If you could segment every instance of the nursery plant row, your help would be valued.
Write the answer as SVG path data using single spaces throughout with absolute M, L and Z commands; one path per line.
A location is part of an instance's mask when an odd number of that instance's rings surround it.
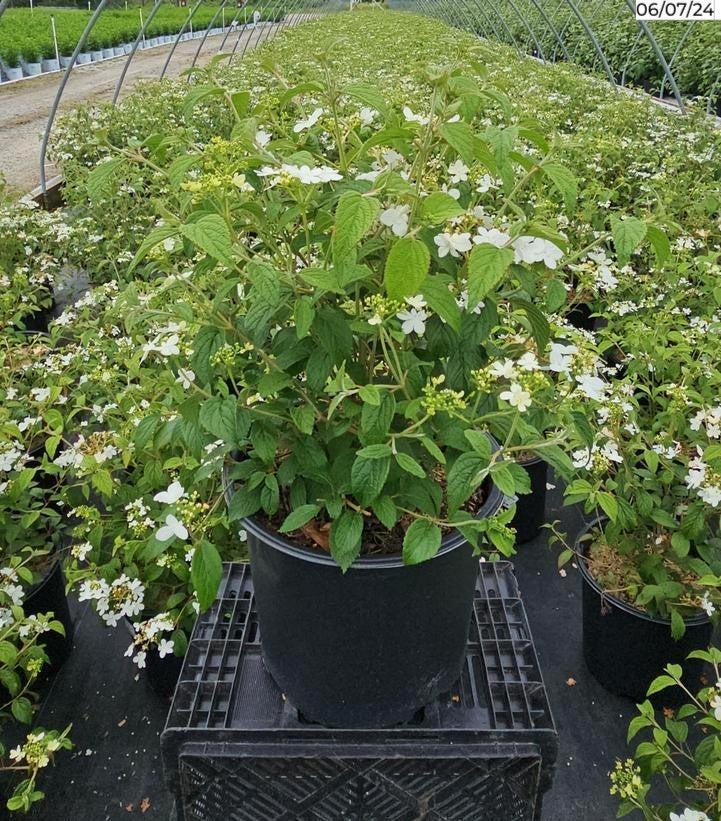
M 34 68 L 44 62 L 56 60 L 55 42 L 52 35 L 51 16 L 55 21 L 59 56 L 66 59 L 72 54 L 93 12 L 73 9 L 40 7 L 32 10 L 24 8 L 9 8 L 0 18 L 0 59 L 6 75 L 11 75 L 9 70 L 24 68 L 26 74 L 40 72 Z M 187 33 L 203 31 L 211 25 L 221 30 L 224 22 L 228 27 L 233 21 L 239 26 L 254 21 L 255 7 L 247 6 L 241 10 L 228 5 L 223 16 L 218 3 L 205 3 L 196 9 L 189 24 L 190 8 L 168 3 L 159 9 L 145 31 L 145 41 L 167 40 L 179 33 L 184 26 Z M 105 58 L 119 53 L 134 41 L 141 27 L 141 14 L 147 19 L 152 10 L 152 3 L 142 7 L 104 10 L 90 33 L 83 50 L 81 62 L 85 62 L 91 54 L 104 54 Z M 285 13 L 283 3 L 278 3 L 257 8 L 262 21 L 274 21 L 282 19 Z
M 600 3 L 590 0 L 573 3 L 523 0 L 503 0 L 468 11 L 471 4 L 439 4 L 434 8 L 440 17 L 518 48 L 523 52 L 553 61 L 570 60 L 587 70 L 604 73 L 604 66 L 594 43 L 573 9 L 581 14 L 595 36 L 616 82 L 638 86 L 658 95 L 663 85 L 665 97 L 673 94 L 658 56 L 640 28 L 625 0 Z M 711 98 L 714 106 L 718 106 L 721 95 L 721 46 L 715 25 L 681 22 L 657 21 L 649 23 L 649 28 L 658 43 L 683 95 Z
M 660 110 L 642 95 L 620 95 L 602 79 L 582 76 L 570 64 L 544 65 L 421 16 L 358 8 L 292 29 L 234 65 L 195 69 L 192 85 L 167 81 L 140 86 L 117 106 L 77 110 L 57 123 L 52 151 L 65 176 L 65 207 L 49 214 L 17 201 L 0 212 L 0 398 L 0 519 L 2 544 L 0 679 L 9 693 L 5 720 L 29 723 L 48 630 L 70 630 L 21 608 L 50 569 L 60 563 L 68 586 L 111 627 L 133 630 L 124 663 L 176 676 L 196 615 L 215 601 L 224 561 L 254 560 L 265 550 L 304 554 L 342 578 L 376 560 L 432 569 L 469 550 L 458 577 L 473 580 L 475 557 L 506 557 L 544 522 L 535 512 L 548 482 L 564 482 L 568 504 L 580 504 L 593 524 L 572 544 L 553 522 L 547 522 L 560 565 L 579 564 L 589 596 L 586 656 L 591 672 L 609 689 L 642 700 L 646 691 L 674 687 L 692 706 L 658 715 L 647 701 L 629 731 L 643 736 L 612 776 L 623 810 L 642 809 L 648 818 L 719 818 L 718 652 L 707 648 L 720 601 L 721 416 L 717 337 L 721 324 L 720 137 L 699 106 L 684 117 Z M 23 776 L 8 804 L 19 810 L 40 799 L 41 769 L 72 742 L 72 730 L 38 728 L 4 756 Z M 379 726 L 408 718 L 391 705 L 393 682 L 368 676 L 367 696 L 385 707 Z M 342 695 L 325 681 L 327 697 L 307 711 L 311 720 L 343 725 Z M 302 697 L 281 647 L 264 649 L 293 704 Z M 63 305 L 75 270 L 84 270 L 92 285 L 79 300 Z M 449 622 L 448 654 L 467 639 L 467 621 Z M 620 640 L 600 617 L 602 605 L 625 619 Z M 679 761 L 672 799 L 655 788 Z M 312 681 L 312 653 L 295 654 Z M 706 730 L 699 747 L 688 726 L 699 721 Z M 702 664 L 717 668 L 702 683 Z

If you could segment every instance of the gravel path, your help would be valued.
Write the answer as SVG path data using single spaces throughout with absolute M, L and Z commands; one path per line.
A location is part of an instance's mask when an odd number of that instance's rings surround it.
M 39 185 L 39 168 L 40 146 L 48 115 L 63 73 L 55 73 L 14 83 L 0 83 L 0 171 L 11 189 L 26 192 Z M 59 112 L 71 110 L 81 104 L 92 104 L 111 99 L 119 76 L 127 58 L 121 57 L 75 68 L 65 89 Z M 139 80 L 155 78 L 159 76 L 172 44 L 136 52 L 123 84 L 122 96 Z M 178 43 L 166 76 L 175 77 L 192 64 L 200 39 Z M 289 23 L 267 24 L 243 32 L 236 54 L 241 54 L 246 46 L 252 48 L 268 39 L 278 29 Z M 206 39 L 198 61 L 199 65 L 207 62 L 217 53 L 223 37 L 218 35 Z M 239 35 L 229 35 L 224 51 L 231 52 Z M 58 172 L 49 162 L 46 168 L 48 180 Z

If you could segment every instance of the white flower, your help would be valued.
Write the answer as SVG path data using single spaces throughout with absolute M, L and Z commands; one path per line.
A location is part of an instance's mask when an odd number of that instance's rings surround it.
M 360 108 L 359 114 L 362 126 L 368 126 L 372 124 L 375 118 L 376 114 L 376 110 L 366 107 Z
M 165 504 L 173 505 L 186 495 L 186 491 L 180 482 L 176 480 L 170 484 L 166 491 L 159 492 L 153 497 L 155 501 Z
M 551 347 L 549 359 L 549 369 L 554 372 L 561 373 L 570 373 L 574 354 L 578 352 L 578 347 L 572 344 L 566 345 L 559 343 L 551 343 Z
M 397 205 L 389 208 L 381 212 L 380 217 L 380 221 L 382 225 L 389 227 L 396 236 L 401 237 L 405 236 L 408 230 L 408 226 L 410 210 L 410 205 Z
M 183 541 L 188 540 L 188 530 L 174 515 L 168 514 L 165 520 L 166 524 L 158 530 L 156 537 L 158 541 L 165 542 L 177 538 Z
M 161 639 L 158 645 L 158 650 L 160 658 L 164 658 L 165 656 L 173 653 L 174 645 L 173 640 Z
M 17 762 L 22 761 L 25 756 L 25 753 L 21 746 L 18 745 L 17 747 L 9 751 L 9 756 L 10 760 Z
M 408 106 L 404 106 L 403 111 L 404 116 L 407 122 L 414 122 L 422 125 L 426 125 L 429 123 L 429 119 L 420 115 L 415 114 Z
M 304 184 L 318 184 L 341 180 L 343 176 L 334 169 L 327 166 L 323 166 L 311 168 L 306 165 L 298 166 L 287 164 L 282 164 L 282 170 L 291 176 L 297 179 Z
M 602 401 L 605 397 L 606 391 L 608 387 L 607 383 L 599 377 L 587 374 L 585 374 L 575 377 L 580 390 L 586 397 L 593 400 Z
M 82 562 L 86 560 L 87 556 L 92 550 L 92 545 L 88 542 L 82 543 L 84 544 L 74 545 L 71 549 L 71 555 L 78 561 Z
M 682 814 L 679 814 L 671 812 L 669 817 L 669 821 L 711 821 L 709 817 L 705 812 L 686 808 Z M 721 715 L 717 716 L 717 720 L 721 720 Z
M 513 243 L 514 253 L 514 261 L 517 263 L 524 262 L 530 264 L 538 262 L 543 262 L 550 269 L 555 269 L 559 261 L 563 255 L 563 251 L 550 241 L 538 237 L 528 236 L 520 236 Z
M 499 248 L 505 247 L 511 242 L 511 238 L 509 234 L 494 228 L 489 229 L 480 226 L 477 230 L 477 235 L 473 237 L 474 244 L 489 244 Z
M 302 119 L 296 123 L 293 129 L 294 133 L 298 133 L 311 128 L 317 123 L 325 111 L 321 108 L 316 108 L 307 119 Z
M 410 307 L 420 311 L 428 305 L 422 295 L 419 294 L 414 296 L 405 298 L 405 301 Z
M 721 488 L 713 485 L 709 485 L 699 489 L 698 492 L 699 497 L 707 504 L 715 508 L 721 503 Z
M 4 397 L 8 400 L 13 400 L 17 397 L 18 393 L 17 389 L 13 388 L 14 387 L 10 387 L 6 389 L 6 397 Z
M 516 363 L 511 359 L 507 358 L 502 361 L 497 360 L 493 362 L 489 369 L 490 373 L 497 378 L 502 378 L 511 380 L 515 377 L 516 371 Z
M 443 258 L 449 254 L 453 257 L 459 257 L 462 253 L 466 253 L 472 249 L 472 244 L 470 234 L 466 232 L 459 234 L 454 234 L 442 233 L 435 236 L 434 241 L 438 248 L 438 257 Z
M 710 599 L 708 591 L 705 591 L 700 604 L 701 607 L 706 613 L 709 616 L 713 615 L 716 609 L 713 603 Z
M 266 147 L 272 139 L 272 134 L 263 130 L 257 130 L 255 137 L 255 141 L 258 146 L 262 148 Z
M 456 184 L 467 181 L 468 177 L 469 169 L 462 160 L 458 159 L 448 167 L 449 178 L 451 183 Z
M 500 398 L 508 402 L 512 407 L 516 407 L 521 412 L 526 411 L 531 404 L 531 397 L 530 393 L 524 390 L 520 384 L 516 383 L 512 383 L 509 390 L 504 391 L 500 393 Z
M 181 384 L 184 390 L 187 390 L 195 380 L 195 374 L 192 370 L 183 368 L 178 368 L 178 375 L 175 381 Z
M 167 238 L 163 240 L 162 244 L 165 251 L 169 253 L 173 251 L 175 247 L 175 238 L 171 237 L 167 237 Z
M 492 177 L 488 175 L 484 175 L 479 181 L 479 183 L 476 189 L 477 193 L 485 193 L 497 187 L 497 182 Z
M 38 402 L 41 403 L 47 400 L 50 394 L 51 390 L 50 388 L 33 388 L 30 392 L 31 397 Z
M 425 330 L 425 324 L 428 317 L 425 311 L 413 308 L 409 311 L 402 311 L 396 314 L 397 318 L 401 320 L 403 333 L 409 334 L 414 332 L 420 336 L 424 334 Z

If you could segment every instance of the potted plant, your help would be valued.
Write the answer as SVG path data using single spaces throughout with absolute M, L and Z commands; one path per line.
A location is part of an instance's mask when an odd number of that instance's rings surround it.
M 55 752 L 62 749 L 71 749 L 72 745 L 68 737 L 70 726 L 61 732 L 36 728 L 11 750 L 7 748 L 6 726 L 9 721 L 30 725 L 33 720 L 33 701 L 37 695 L 31 690 L 47 660 L 43 647 L 50 634 L 62 635 L 64 626 L 52 618 L 52 612 L 27 616 L 18 604 L 18 580 L 28 580 L 33 576 L 23 561 L 13 561 L 11 566 L 3 568 L 0 578 L 0 693 L 0 771 L 4 778 L 21 775 L 23 779 L 13 785 L 12 793 L 7 793 L 6 808 L 12 811 L 28 811 L 32 804 L 45 797 L 36 785 L 40 771 L 51 763 Z
M 583 581 L 583 627 L 585 660 L 592 673 L 608 690 L 640 700 L 666 661 L 680 663 L 690 651 L 709 643 L 712 627 L 709 616 L 714 614 L 719 600 L 715 581 L 721 572 L 721 543 L 718 532 L 720 450 L 690 424 L 689 412 L 675 383 L 654 388 L 652 404 L 642 401 L 646 395 L 641 386 L 627 380 L 599 387 L 596 436 L 591 444 L 573 455 L 580 476 L 567 486 L 566 497 L 569 503 L 583 502 L 585 511 L 593 516 L 572 547 L 566 546 L 561 562 L 577 557 Z M 690 682 L 701 673 L 689 668 Z
M 21 63 L 21 53 L 20 48 L 11 44 L 7 44 L 4 48 L 4 71 L 8 80 L 17 80 L 21 79 L 23 75 Z
M 484 95 L 475 79 L 443 71 L 433 77 L 429 111 L 396 110 L 369 87 L 336 87 L 330 71 L 295 114 L 265 112 L 263 126 L 282 136 L 269 151 L 251 120 L 233 150 L 234 172 L 225 189 L 212 181 L 214 158 L 196 175 L 164 224 L 147 238 L 133 265 L 161 245 L 207 255 L 202 271 L 219 260 L 229 271 L 213 300 L 186 277 L 173 278 L 177 306 L 191 302 L 193 319 L 202 325 L 190 342 L 201 429 L 237 455 L 227 472 L 229 516 L 247 531 L 266 664 L 287 697 L 308 719 L 342 726 L 382 726 L 405 720 L 457 678 L 465 646 L 480 547 L 511 553 L 514 538 L 502 500 L 528 488 L 528 478 L 513 456 L 533 452 L 566 467 L 558 442 L 524 421 L 529 396 L 517 379 L 497 390 L 484 383 L 486 369 L 513 347 L 545 385 L 550 329 L 542 310 L 534 302 L 534 284 L 563 254 L 563 238 L 525 217 L 523 191 L 535 175 L 517 177 L 504 151 L 493 151 L 497 132 L 477 132 L 472 124 Z M 509 183 L 496 220 L 479 206 L 478 182 L 490 169 Z M 358 106 L 371 100 L 378 117 L 358 117 Z M 495 441 L 488 429 L 505 418 L 505 435 Z M 561 209 L 546 189 L 548 208 Z M 536 158 L 539 175 L 550 157 Z
M 663 719 L 657 716 L 652 703 L 648 699 L 638 706 L 638 715 L 632 719 L 628 731 L 628 742 L 643 732 L 644 738 L 637 746 L 634 757 L 623 761 L 617 760 L 611 776 L 611 792 L 620 798 L 618 817 L 637 810 L 649 821 L 711 821 L 721 813 L 721 792 L 717 775 L 721 761 L 721 653 L 716 647 L 691 653 L 692 663 L 705 662 L 712 671 L 711 684 L 690 691 L 685 684 L 681 665 L 671 663 L 649 686 L 649 695 L 667 691 L 673 686 L 684 703 L 677 711 L 665 709 Z

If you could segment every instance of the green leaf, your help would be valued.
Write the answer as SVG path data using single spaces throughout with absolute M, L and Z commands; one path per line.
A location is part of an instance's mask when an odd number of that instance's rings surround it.
M 13 715 L 16 720 L 24 724 L 28 724 L 32 723 L 33 715 L 32 704 L 28 699 L 23 696 L 12 701 L 11 710 Z
M 195 165 L 199 163 L 201 158 L 198 154 L 182 154 L 174 159 L 168 167 L 166 171 L 170 184 L 175 190 L 179 189 L 186 176 L 188 171 Z
M 501 492 L 509 496 L 515 495 L 516 489 L 516 483 L 510 465 L 503 462 L 496 462 L 491 468 L 491 476 L 494 483 Z
M 492 449 L 489 437 L 484 432 L 473 430 L 465 430 L 464 435 L 471 445 L 474 451 L 487 461 L 490 460 Z
M 651 695 L 671 686 L 676 686 L 674 679 L 667 675 L 663 675 L 656 678 L 651 684 L 647 692 L 647 695 Z
M 137 450 L 142 451 L 148 443 L 153 437 L 161 417 L 157 414 L 152 414 L 143 418 L 138 425 L 135 431 L 134 438 L 134 443 Z
M 341 196 L 336 210 L 333 243 L 333 256 L 336 264 L 348 260 L 356 260 L 357 246 L 373 225 L 377 217 L 381 205 L 376 199 L 365 197 L 356 191 L 348 191 Z
M 474 479 L 483 468 L 488 466 L 488 461 L 476 453 L 463 453 L 455 461 L 448 473 L 447 482 L 448 504 L 449 512 L 461 507 L 478 485 L 473 483 Z
M 514 306 L 524 312 L 528 319 L 535 342 L 539 351 L 544 351 L 548 344 L 550 337 L 550 327 L 547 318 L 539 309 L 536 305 L 525 300 L 514 298 L 510 300 Z
M 258 488 L 252 490 L 242 487 L 236 487 L 235 491 L 228 506 L 228 521 L 231 523 L 238 520 L 246 518 L 256 513 L 259 509 L 261 505 L 260 498 L 260 492 Z
M 360 386 L 359 393 L 360 398 L 365 402 L 376 406 L 380 405 L 381 395 L 377 386 L 369 384 L 369 385 Z
M 126 165 L 126 161 L 124 157 L 115 157 L 97 164 L 88 175 L 86 186 L 89 197 L 94 199 L 103 194 L 106 186 L 117 171 Z
M 421 287 L 421 294 L 433 311 L 445 321 L 457 334 L 460 330 L 461 320 L 460 310 L 453 294 L 448 288 L 448 280 L 443 277 L 434 275 L 426 278 Z
M 423 468 L 414 458 L 407 454 L 400 452 L 395 454 L 395 460 L 402 469 L 410 474 L 419 478 L 426 478 L 426 472 Z
M 179 226 L 180 233 L 187 238 L 200 249 L 212 257 L 230 266 L 234 265 L 232 253 L 232 242 L 229 228 L 226 222 L 219 214 L 209 214 L 201 217 L 198 221 Z
M 374 86 L 368 83 L 356 82 L 347 86 L 342 89 L 342 93 L 360 102 L 364 105 L 376 110 L 386 118 L 388 113 L 388 106 L 384 95 Z
M 389 473 L 390 465 L 390 457 L 367 459 L 361 456 L 357 456 L 352 466 L 351 473 L 351 490 L 361 505 L 369 505 L 380 495 Z
M 465 213 L 464 210 L 453 197 L 443 192 L 434 192 L 423 200 L 421 212 L 423 219 L 427 222 L 433 225 L 438 225 Z
M 632 253 L 642 241 L 646 235 L 647 231 L 646 224 L 638 218 L 632 217 L 621 219 L 615 216 L 611 216 L 611 232 L 616 251 L 619 266 L 624 266 L 630 259 Z
M 416 295 L 428 274 L 431 257 L 427 247 L 421 240 L 405 237 L 399 240 L 393 245 L 387 257 L 384 272 L 384 284 L 389 298 L 401 300 L 406 297 Z
M 221 558 L 215 546 L 204 539 L 195 549 L 191 563 L 191 581 L 196 592 L 201 612 L 205 611 L 214 602 L 223 573 Z
M 537 448 L 534 452 L 544 461 L 548 464 L 563 478 L 569 480 L 574 470 L 572 461 L 566 453 L 557 445 L 549 445 Z
M 344 573 L 348 570 L 360 553 L 363 528 L 363 518 L 360 513 L 345 508 L 338 518 L 332 522 L 330 530 L 330 548 L 331 554 Z
M 251 99 L 250 91 L 239 91 L 230 95 L 231 102 L 235 113 L 239 120 L 245 117 L 248 111 Z
M 568 297 L 568 293 L 563 282 L 557 279 L 552 279 L 547 283 L 545 304 L 546 310 L 550 313 L 556 313 L 559 309 L 565 305 Z
M 279 532 L 286 533 L 294 531 L 300 528 L 317 515 L 320 509 L 320 505 L 314 504 L 305 504 L 292 511 L 285 519 L 279 529 Z
M 470 126 L 464 122 L 457 122 L 453 123 L 446 123 L 440 126 L 439 131 L 442 138 L 454 149 L 467 165 L 472 165 L 475 158 L 475 144 L 477 139 L 474 134 Z
M 294 310 L 294 319 L 296 327 L 296 333 L 298 340 L 307 336 L 313 323 L 315 316 L 315 311 L 312 298 L 304 296 L 299 298 L 296 302 Z
M 576 206 L 578 190 L 578 184 L 576 179 L 572 172 L 564 166 L 555 162 L 547 162 L 540 166 L 542 171 L 549 179 L 554 186 L 559 192 L 563 198 L 565 206 L 568 211 L 572 211 Z
M 213 397 L 201 403 L 199 414 L 199 420 L 202 427 L 216 438 L 221 439 L 227 444 L 235 447 L 239 446 L 247 434 L 248 425 L 244 418 L 240 416 L 237 398 L 229 397 L 225 398 Z
M 468 280 L 469 288 L 468 305 L 475 305 L 496 289 L 505 276 L 514 257 L 514 251 L 510 248 L 499 248 L 490 244 L 485 243 L 475 246 L 469 257 L 468 266 Z
M 676 608 L 671 608 L 671 629 L 672 637 L 676 640 L 680 639 L 685 634 L 686 626 L 683 618 Z
M 392 448 L 387 444 L 375 444 L 366 447 L 358 451 L 357 455 L 363 458 L 372 460 L 377 459 L 381 459 L 392 455 Z
M 212 97 L 217 97 L 225 95 L 225 90 L 218 86 L 206 84 L 207 85 L 199 85 L 191 86 L 184 98 L 182 110 L 184 116 L 190 114 L 195 107 L 201 102 Z
M 394 502 L 387 496 L 377 497 L 371 505 L 373 512 L 381 523 L 389 530 L 395 526 L 398 518 L 398 511 Z
M 312 407 L 308 405 L 303 405 L 299 407 L 292 407 L 290 410 L 290 415 L 293 422 L 302 433 L 309 435 L 312 433 L 315 419 L 315 415 Z
M 409 565 L 414 565 L 433 558 L 437 553 L 441 545 L 442 535 L 440 528 L 429 520 L 423 519 L 416 519 L 409 527 L 405 535 L 403 545 L 403 562 Z
M 671 247 L 670 242 L 666 233 L 657 227 L 652 225 L 647 225 L 646 230 L 646 236 L 654 251 L 658 265 L 661 266 L 669 256 L 671 251 Z
M 615 521 L 618 515 L 618 504 L 616 498 L 610 493 L 601 491 L 597 493 L 596 497 L 599 504 L 611 521 Z
M 680 532 L 677 531 L 672 534 L 671 541 L 672 546 L 677 555 L 681 557 L 687 556 L 690 550 L 690 540 Z
M 213 374 L 213 367 L 210 361 L 213 356 L 225 343 L 225 338 L 222 330 L 211 326 L 207 326 L 200 329 L 193 342 L 193 353 L 191 359 L 191 366 L 201 386 L 208 383 L 211 379 Z

